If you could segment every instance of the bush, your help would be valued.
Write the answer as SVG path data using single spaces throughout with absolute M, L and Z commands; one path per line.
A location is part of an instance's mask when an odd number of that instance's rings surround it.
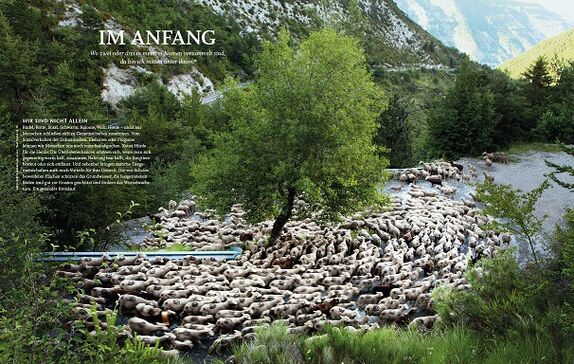
M 7 364 L 41 363 L 46 364 L 87 362 L 92 363 L 163 363 L 169 360 L 162 358 L 159 348 L 152 348 L 137 340 L 127 340 L 123 344 L 118 337 L 120 327 L 115 327 L 117 312 L 106 318 L 107 326 L 104 330 L 95 314 L 93 318 L 96 330 L 92 335 L 80 325 L 71 324 L 75 318 L 71 316 L 71 306 L 62 300 L 71 295 L 77 292 L 69 280 L 53 276 L 54 267 L 38 261 L 38 247 L 43 245 L 42 241 L 36 242 L 15 237 L 11 240 L 0 239 L 0 256 L 2 260 L 0 267 L 0 362 Z M 9 246 L 18 246 L 20 254 L 16 256 L 5 250 Z
M 573 289 L 574 289 L 574 209 L 568 209 L 564 216 L 564 226 L 558 226 L 554 238 L 553 249 L 557 255 L 558 266 L 562 273 L 569 279 Z
M 574 116 L 571 112 L 564 110 L 559 111 L 558 113 L 548 110 L 542 114 L 538 123 L 538 126 L 532 131 L 534 138 L 544 141 L 552 142 L 559 141 L 563 143 L 570 144 L 574 143 Z
M 443 325 L 452 327 L 460 324 L 488 335 L 504 335 L 511 328 L 517 317 L 527 317 L 535 313 L 529 306 L 532 296 L 540 291 L 533 285 L 527 284 L 524 278 L 524 272 L 520 269 L 516 260 L 511 252 L 507 251 L 499 254 L 492 259 L 481 260 L 479 266 L 469 272 L 467 276 L 469 282 L 472 287 L 470 291 L 462 291 L 443 289 L 436 290 L 433 295 L 437 303 L 436 309 L 442 320 Z

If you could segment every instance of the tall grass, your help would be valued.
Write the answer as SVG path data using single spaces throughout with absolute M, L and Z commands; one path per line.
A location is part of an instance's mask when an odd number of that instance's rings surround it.
M 327 329 L 321 340 L 306 339 L 306 343 L 313 343 L 305 347 L 307 362 L 320 364 L 335 363 L 363 363 L 368 364 L 389 363 L 467 363 L 475 361 L 477 355 L 478 339 L 467 331 L 458 328 L 447 332 L 436 332 L 432 334 L 423 333 L 418 331 L 389 327 L 373 330 L 364 334 L 351 332 L 347 330 L 333 327 Z
M 539 330 L 531 328 L 537 324 L 529 317 L 523 321 L 523 328 L 507 338 L 499 338 L 487 337 L 478 332 L 461 326 L 427 332 L 391 327 L 385 327 L 364 333 L 350 331 L 344 328 L 330 327 L 320 334 L 314 336 L 300 335 L 289 335 L 285 326 L 281 324 L 275 324 L 268 328 L 260 329 L 255 340 L 234 348 L 233 353 L 237 363 L 278 364 L 331 364 L 335 363 L 354 364 L 396 364 L 419 363 L 423 364 L 490 363 L 574 363 L 574 348 L 567 346 L 563 347 L 559 356 L 553 351 L 550 335 L 542 335 Z
M 270 327 L 257 329 L 256 335 L 256 340 L 239 346 L 234 349 L 234 354 L 239 363 L 259 364 L 270 363 L 277 364 L 304 363 L 301 349 L 303 337 L 291 335 L 287 332 L 287 328 L 284 323 L 277 322 Z
M 547 143 L 533 142 L 528 143 L 520 143 L 514 144 L 505 149 L 509 155 L 514 156 L 526 153 L 530 151 L 544 152 L 553 153 L 558 153 L 562 151 L 559 144 Z
M 233 351 L 238 363 L 310 363 L 317 364 L 340 363 L 359 363 L 363 364 L 392 363 L 464 363 L 477 362 L 479 339 L 463 329 L 458 328 L 444 333 L 440 332 L 431 335 L 411 330 L 404 330 L 392 327 L 387 327 L 375 330 L 362 334 L 335 327 L 327 328 L 323 334 L 312 336 L 289 336 L 284 325 L 274 325 L 260 331 L 255 341 L 238 347 Z

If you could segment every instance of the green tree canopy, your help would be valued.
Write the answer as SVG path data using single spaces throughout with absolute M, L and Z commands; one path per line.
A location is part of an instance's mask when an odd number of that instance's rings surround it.
M 388 108 L 379 115 L 378 120 L 378 129 L 374 139 L 374 143 L 379 146 L 388 148 L 390 150 L 383 153 L 388 153 L 391 167 L 410 167 L 413 163 L 413 141 L 410 124 L 408 121 L 409 113 L 405 102 L 396 93 L 390 100 Z
M 490 216 L 495 218 L 485 226 L 494 230 L 508 232 L 514 235 L 518 238 L 527 241 L 531 249 L 531 253 L 538 268 L 539 262 L 537 257 L 535 248 L 536 240 L 540 235 L 545 217 L 540 218 L 535 215 L 535 206 L 543 193 L 550 186 L 548 181 L 544 181 L 543 184 L 529 192 L 514 189 L 509 185 L 496 185 L 488 182 L 477 186 L 477 200 L 485 204 L 482 214 L 486 216 Z
M 303 195 L 307 202 L 319 207 L 323 217 L 335 217 L 338 213 L 382 201 L 376 186 L 383 181 L 386 161 L 377 156 L 372 140 L 376 130 L 376 118 L 379 112 L 380 96 L 366 68 L 364 54 L 353 38 L 340 35 L 329 28 L 312 34 L 296 49 L 289 46 L 291 40 L 285 31 L 281 32 L 275 45 L 267 41 L 257 63 L 259 76 L 250 90 L 244 91 L 230 84 L 223 100 L 225 110 L 229 114 L 231 131 L 218 138 L 212 152 L 202 158 L 192 172 L 197 181 L 196 192 L 205 199 L 207 204 L 225 212 L 233 203 L 243 203 L 250 219 L 276 217 L 271 239 L 275 239 L 291 216 L 295 198 Z
M 467 59 L 464 59 L 457 70 L 455 86 L 450 90 L 441 104 L 437 109 L 430 113 L 428 124 L 429 136 L 428 144 L 435 154 L 454 159 L 464 155 L 477 155 L 489 148 L 492 144 L 492 133 L 500 118 L 494 107 L 494 97 L 492 92 L 489 88 L 488 77 L 488 69 L 483 68 Z
M 552 86 L 552 79 L 547 60 L 543 57 L 539 57 L 526 71 L 523 76 L 527 83 L 524 92 L 525 96 L 531 105 L 534 118 L 537 119 L 543 112 L 543 110 L 547 103 L 551 86 Z

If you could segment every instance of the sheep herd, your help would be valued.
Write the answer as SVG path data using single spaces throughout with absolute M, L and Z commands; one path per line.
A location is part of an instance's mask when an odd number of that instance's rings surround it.
M 98 316 L 105 317 L 116 305 L 128 320 L 121 335 L 134 336 L 151 345 L 158 343 L 169 355 L 208 345 L 214 351 L 253 337 L 255 327 L 268 325 L 277 320 L 283 320 L 291 333 L 315 332 L 328 324 L 364 331 L 386 323 L 430 328 L 436 320 L 431 293 L 437 286 L 448 286 L 457 289 L 469 288 L 463 275 L 471 262 L 493 255 L 497 248 L 509 243 L 511 237 L 483 229 L 488 220 L 480 214 L 472 197 L 458 201 L 451 198 L 452 193 L 443 182 L 447 179 L 464 179 L 461 168 L 452 163 L 423 165 L 423 169 L 400 174 L 399 179 L 409 182 L 406 198 L 394 197 L 390 206 L 383 210 L 358 213 L 336 224 L 321 225 L 310 219 L 292 219 L 274 244 L 268 245 L 267 240 L 272 228 L 272 221 L 249 225 L 244 220 L 241 205 L 234 206 L 225 221 L 211 220 L 205 215 L 198 219 L 193 200 L 185 200 L 160 211 L 154 237 L 144 242 L 147 246 L 167 246 L 178 243 L 200 250 L 224 249 L 234 245 L 243 247 L 243 253 L 233 260 L 196 259 L 191 256 L 177 262 L 164 258 L 148 259 L 142 256 L 110 258 L 106 255 L 61 266 L 59 273 L 71 278 L 83 292 L 73 299 L 74 312 L 89 328 L 93 328 L 91 309 L 95 304 Z M 416 180 L 440 177 L 437 188 L 428 188 L 415 184 Z M 305 202 L 298 200 L 296 205 L 301 209 Z

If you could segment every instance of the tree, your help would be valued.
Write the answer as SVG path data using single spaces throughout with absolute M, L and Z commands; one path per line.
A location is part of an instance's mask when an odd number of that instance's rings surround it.
M 530 96 L 532 96 L 534 100 L 538 99 L 545 93 L 544 91 L 550 87 L 552 82 L 552 78 L 550 74 L 548 63 L 545 58 L 541 56 L 526 70 L 523 74 L 524 79 L 528 81 L 532 88 L 531 89 L 532 92 Z
M 162 160 L 167 162 L 171 162 L 178 159 L 180 155 L 183 135 L 181 125 L 177 119 L 177 115 L 181 110 L 181 104 L 173 94 L 169 92 L 167 88 L 157 82 L 152 82 L 144 88 L 137 91 L 128 98 L 122 101 L 120 106 L 123 111 L 122 117 L 129 125 L 137 125 L 141 127 L 138 141 L 147 145 L 152 154 L 154 160 Z
M 553 96 L 559 100 L 570 99 L 574 93 L 574 63 L 572 61 L 557 67 L 556 86 L 553 92 Z
M 551 109 L 549 109 L 542 114 L 539 119 L 538 126 L 531 132 L 535 137 L 546 142 L 560 142 L 569 144 L 574 143 L 574 114 L 568 106 L 568 102 L 560 105 L 556 105 Z
M 412 140 L 410 126 L 407 120 L 409 113 L 400 97 L 395 94 L 391 100 L 387 109 L 381 113 L 378 119 L 378 129 L 374 139 L 376 145 L 390 149 L 389 153 L 390 167 L 405 167 L 411 165 L 413 161 L 413 142 Z
M 492 133 L 492 142 L 498 147 L 504 147 L 527 138 L 529 132 L 535 125 L 536 120 L 532 119 L 529 114 L 529 104 L 526 98 L 519 91 L 518 82 L 513 80 L 506 74 L 497 70 L 493 70 L 489 76 L 489 88 L 494 96 L 493 105 L 500 118 Z
M 558 141 L 565 144 L 570 144 L 574 143 L 574 65 L 570 65 L 558 67 L 557 80 L 548 92 L 548 96 L 547 101 L 543 109 L 538 110 L 539 114 L 538 125 L 533 131 L 534 136 L 548 142 L 554 142 Z
M 342 31 L 349 35 L 354 37 L 358 39 L 364 39 L 365 34 L 368 30 L 368 19 L 364 16 L 363 11 L 359 5 L 357 0 L 349 0 L 347 4 L 346 3 L 347 16 L 342 22 Z
M 490 147 L 492 143 L 492 133 L 500 118 L 494 107 L 494 96 L 489 88 L 487 76 L 488 70 L 483 68 L 467 59 L 464 59 L 457 70 L 457 78 L 454 86 L 448 93 L 438 108 L 430 113 L 428 123 L 429 138 L 428 145 L 437 155 L 441 155 L 451 159 L 457 158 L 463 155 L 477 155 Z
M 82 12 L 80 15 L 81 26 L 86 29 L 93 31 L 95 30 L 102 29 L 103 25 L 102 18 L 100 14 L 97 9 L 92 6 L 88 5 L 83 5 L 81 8 Z
M 55 74 L 47 79 L 45 94 L 46 94 L 50 112 L 52 117 L 75 117 L 79 116 L 86 117 L 90 119 L 97 119 L 102 110 L 100 98 L 98 96 L 90 94 L 88 90 L 79 86 L 75 80 L 75 73 L 68 63 L 64 62 L 57 66 Z
M 542 112 L 542 110 L 546 104 L 552 82 L 552 78 L 548 67 L 548 63 L 544 57 L 539 57 L 523 74 L 524 79 L 527 81 L 527 85 L 524 90 L 526 97 L 530 103 L 533 110 L 535 119 L 538 119 Z
M 35 64 L 38 50 L 36 44 L 31 44 L 18 35 L 14 34 L 8 20 L 4 14 L 0 11 L 0 48 L 3 50 L 0 53 L 0 87 L 2 90 L 0 97 L 8 103 L 9 110 L 14 113 L 22 111 L 23 105 L 29 94 L 39 83 L 39 77 L 43 73 L 43 69 Z
M 546 180 L 542 185 L 529 192 L 525 193 L 520 190 L 515 190 L 509 185 L 496 185 L 488 182 L 478 186 L 477 191 L 477 199 L 485 204 L 483 211 L 484 215 L 491 216 L 498 220 L 493 220 L 489 223 L 489 227 L 498 230 L 508 232 L 527 241 L 530 247 L 533 258 L 537 267 L 540 268 L 535 249 L 535 245 L 536 239 L 540 233 L 544 219 L 535 216 L 535 205 L 543 193 L 550 185 Z
M 570 280 L 571 284 L 574 284 L 574 210 L 568 209 L 564 215 L 564 222 L 563 226 L 557 225 L 554 237 L 554 249 L 557 253 L 557 257 L 562 267 L 562 271 Z
M 365 58 L 356 41 L 347 36 L 341 36 L 329 28 L 312 34 L 296 49 L 290 48 L 290 37 L 282 30 L 275 45 L 267 41 L 257 62 L 258 78 L 247 92 L 229 84 L 223 101 L 224 109 L 229 114 L 231 131 L 219 136 L 212 151 L 201 158 L 192 172 L 197 181 L 195 191 L 211 205 L 224 212 L 234 203 L 243 203 L 250 219 L 274 217 L 271 241 L 276 239 L 291 216 L 296 197 L 304 196 L 305 200 L 318 208 L 321 217 L 333 218 L 341 212 L 363 207 L 381 201 L 377 187 L 384 177 L 385 160 L 376 155 L 372 141 L 376 128 L 375 118 L 379 112 L 379 93 L 365 67 Z

